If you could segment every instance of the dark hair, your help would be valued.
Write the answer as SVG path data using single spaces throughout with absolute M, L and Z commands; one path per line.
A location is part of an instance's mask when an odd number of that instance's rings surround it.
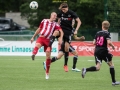
M 68 6 L 68 4 L 67 3 L 64 3 L 60 4 L 59 10 L 60 9 L 61 10 L 63 8 L 67 8 Z

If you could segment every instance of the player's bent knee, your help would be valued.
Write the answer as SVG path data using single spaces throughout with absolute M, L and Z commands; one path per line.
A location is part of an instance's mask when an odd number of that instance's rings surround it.
M 78 55 L 74 55 L 74 57 L 78 58 Z
M 50 56 L 46 56 L 46 59 L 50 59 Z
M 69 49 L 65 49 L 65 52 L 69 52 Z
M 57 57 L 57 61 L 59 59 L 61 59 L 61 57 Z
M 109 63 L 108 61 L 108 65 L 111 67 L 114 67 L 114 65 L 112 61 L 111 61 Z
M 46 59 L 50 59 L 52 57 L 50 55 L 52 54 L 50 52 L 46 52 Z
M 69 48 L 67 47 L 65 47 L 65 51 L 68 52 L 69 52 Z
M 58 57 L 57 55 L 57 61 L 59 58 L 60 60 L 63 55 L 59 55 Z
M 43 46 L 39 43 L 36 43 L 35 46 L 39 48 Z
M 96 71 L 100 71 L 100 69 L 96 69 Z
M 73 52 L 74 56 L 78 56 L 78 55 L 77 51 L 75 51 Z
M 99 71 L 100 69 L 100 67 L 96 67 L 96 71 Z

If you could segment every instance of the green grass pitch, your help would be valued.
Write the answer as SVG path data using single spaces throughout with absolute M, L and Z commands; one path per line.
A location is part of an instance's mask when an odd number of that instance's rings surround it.
M 33 61 L 32 62 L 31 57 L 25 56 L 0 56 L 0 90 L 120 90 L 120 85 L 116 86 L 112 86 L 111 83 L 111 77 L 109 73 L 109 69 L 108 65 L 104 62 L 102 64 L 101 70 L 98 72 L 88 72 L 85 77 L 84 80 L 81 76 L 81 72 L 77 72 L 71 71 L 72 65 L 73 59 L 72 61 L 72 56 L 70 57 L 69 58 L 68 64 L 69 68 L 69 72 L 64 72 L 63 67 L 63 62 L 64 64 L 63 58 L 51 64 L 50 75 L 50 79 L 48 80 L 45 79 L 45 72 L 43 68 L 43 61 L 45 61 L 45 57 L 42 57 L 36 56 L 35 61 Z M 94 57 L 79 57 L 77 65 L 77 68 L 81 69 L 84 67 L 94 66 L 95 65 L 94 61 Z M 119 82 L 120 80 L 120 57 L 114 57 L 113 60 L 115 67 L 116 74 L 116 78 Z

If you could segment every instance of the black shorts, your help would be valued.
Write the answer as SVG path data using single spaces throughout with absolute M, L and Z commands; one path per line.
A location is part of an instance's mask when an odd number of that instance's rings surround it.
M 63 41 L 66 42 L 70 43 L 71 41 L 71 35 L 64 35 L 63 37 Z
M 64 45 L 62 45 L 60 50 L 59 51 L 64 53 L 65 52 L 64 47 Z M 69 51 L 70 52 L 76 51 L 75 50 L 70 44 Z
M 102 60 L 103 60 L 107 63 L 111 61 L 112 61 L 113 54 L 112 56 L 112 54 L 107 52 L 108 53 L 104 52 L 106 53 L 103 52 L 102 54 L 94 54 L 95 58 L 95 62 L 97 65 L 97 61 L 98 62 L 102 64 Z
M 70 45 L 69 50 L 69 52 L 71 52 L 75 51 L 74 47 Z

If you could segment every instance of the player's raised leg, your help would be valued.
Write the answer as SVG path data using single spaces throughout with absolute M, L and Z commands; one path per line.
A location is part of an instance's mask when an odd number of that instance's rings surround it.
M 62 38 L 60 37 L 63 37 L 63 31 L 61 30 L 57 31 L 59 30 L 55 30 L 50 39 L 50 41 L 47 49 L 46 50 L 46 51 L 50 51 L 50 48 L 55 40 L 55 38 L 59 38 L 58 41 L 59 39 L 59 44 L 63 43 L 62 42 Z
M 41 49 L 42 45 L 40 43 L 36 43 L 34 48 L 32 52 L 32 56 L 31 57 L 33 61 L 35 59 L 35 55 L 36 55 L 40 47 Z
M 99 69 L 98 70 L 96 66 L 92 66 L 88 68 L 82 68 L 82 75 L 81 73 L 82 77 L 83 78 L 84 78 L 87 71 L 88 72 L 98 71 Z
M 65 54 L 61 51 L 60 50 L 57 57 L 53 57 L 51 60 L 51 63 L 55 62 L 55 61 L 60 59 L 60 58 Z M 44 61 L 43 63 L 43 67 L 46 71 L 46 62 Z
M 38 37 L 36 41 L 35 47 L 34 48 L 32 52 L 32 57 L 31 55 L 32 60 L 34 60 L 36 53 L 37 55 L 38 49 L 42 47 L 42 39 L 41 38 L 43 37 Z M 39 34 L 40 30 L 40 28 L 38 28 L 35 32 L 30 41 L 31 41 L 32 44 L 33 42 L 35 37 Z
M 99 71 L 101 67 L 102 60 L 99 60 L 101 59 L 95 56 L 96 62 L 96 66 L 92 66 L 88 68 L 83 68 L 82 71 L 82 75 L 81 73 L 82 77 L 83 78 L 84 78 L 87 71 L 88 72 Z

